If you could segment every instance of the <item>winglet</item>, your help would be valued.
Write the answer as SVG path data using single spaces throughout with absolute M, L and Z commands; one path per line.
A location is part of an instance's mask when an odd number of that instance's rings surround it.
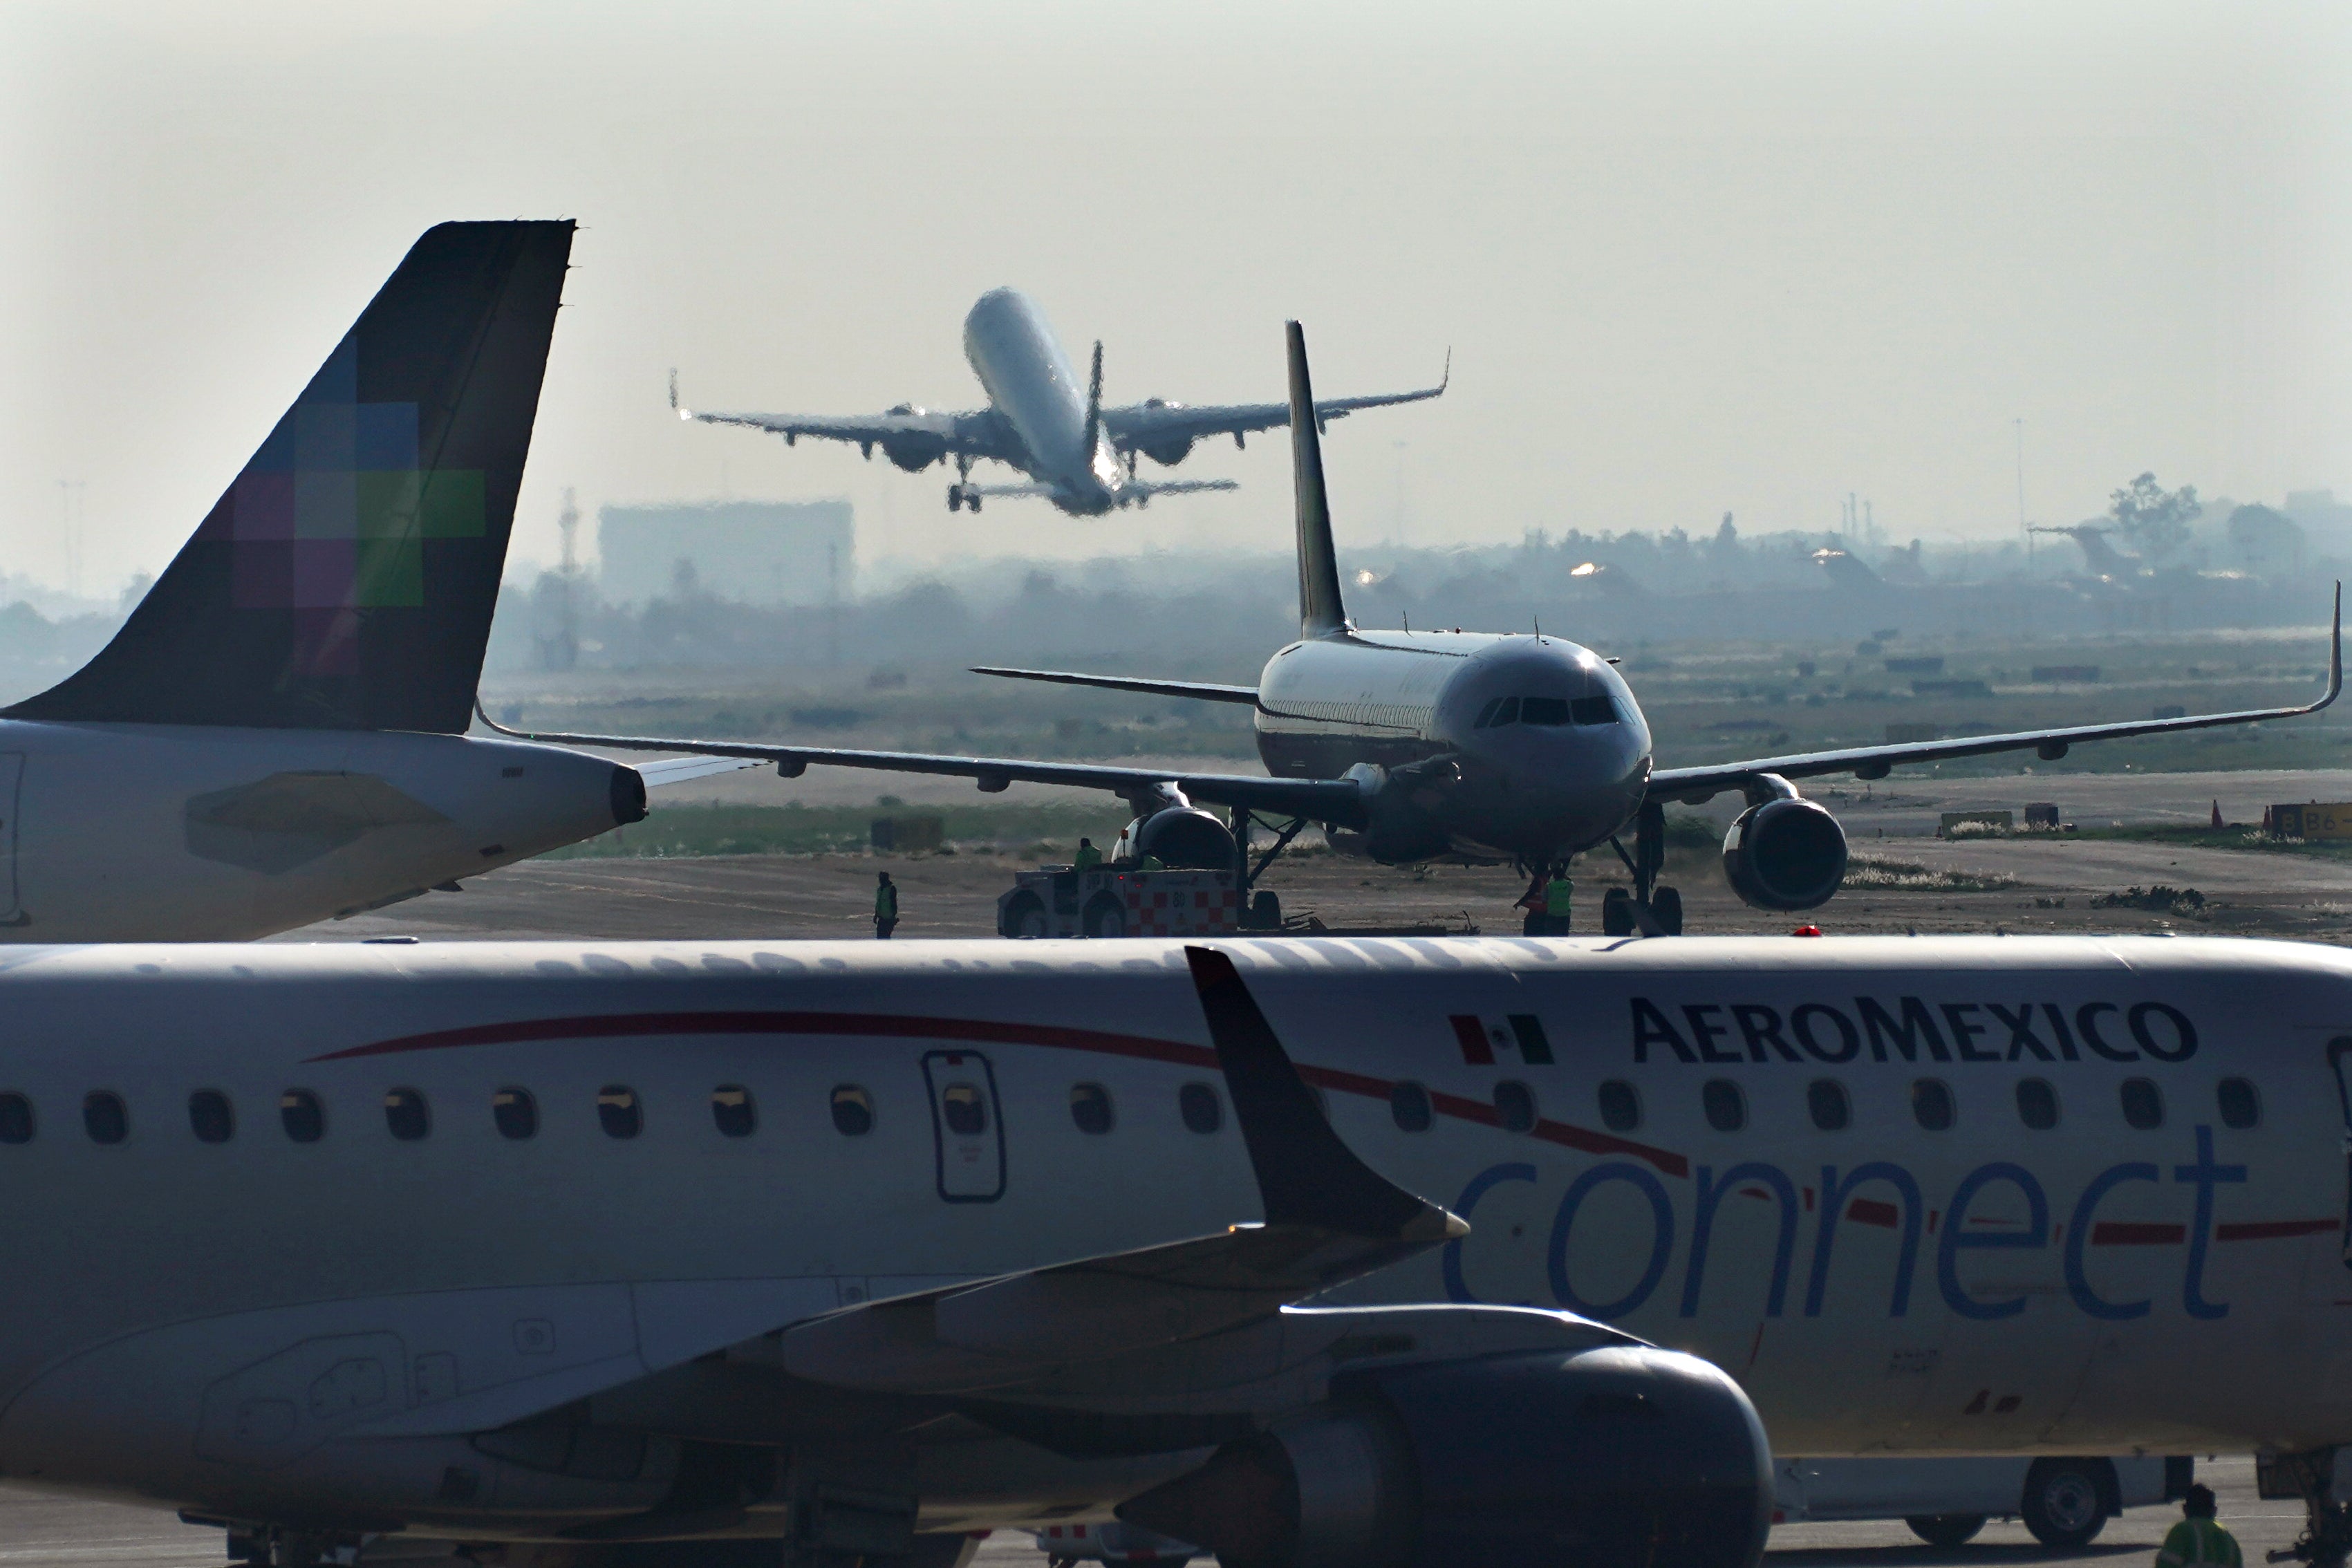
M 1229 957 L 1214 950 L 1189 946 L 1184 952 L 1261 1192 L 1266 1223 L 1314 1226 L 1360 1237 L 1421 1241 L 1450 1240 L 1468 1234 L 1467 1222 L 1393 1184 L 1363 1163 L 1329 1126 Z
M 1300 637 L 1327 637 L 1350 629 L 1342 600 L 1309 372 L 1301 324 L 1294 320 L 1286 323 L 1290 426 L 1294 461 L 1294 491 L 1300 594 Z
M 1450 384 L 1450 368 L 1451 350 L 1449 345 L 1445 354 L 1441 381 L 1436 390 L 1436 395 L 1442 395 Z
M 677 372 L 674 366 L 668 372 L 668 405 L 681 420 L 690 420 L 693 416 L 690 410 L 681 405 L 677 389 Z
M 2335 601 L 2331 632 L 2331 653 L 2329 680 L 2326 693 L 2313 707 L 2314 711 L 2333 704 L 2340 693 L 2343 682 L 2343 670 L 2341 644 L 2343 584 L 2339 579 L 2335 585 Z

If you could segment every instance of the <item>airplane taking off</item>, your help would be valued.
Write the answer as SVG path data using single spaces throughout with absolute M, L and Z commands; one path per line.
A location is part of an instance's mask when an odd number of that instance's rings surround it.
M 572 238 L 570 221 L 443 224 L 421 238 L 106 647 L 56 687 L 0 711 L 0 942 L 246 939 L 390 903 L 644 817 L 646 784 L 693 775 L 692 763 L 633 770 L 560 748 L 467 737 Z
M 1647 723 L 1614 662 L 1559 636 L 1359 630 L 1344 608 L 1303 335 L 1297 321 L 1286 328 L 1300 603 L 1300 638 L 1275 652 L 1255 687 L 1005 668 L 979 673 L 1251 706 L 1260 756 L 1271 776 L 1148 772 L 1116 765 L 635 737 L 541 734 L 520 737 L 550 742 L 678 752 L 771 761 L 786 778 L 820 764 L 971 777 L 987 792 L 1020 780 L 1110 791 L 1136 813 L 1120 847 L 1173 867 L 1242 868 L 1252 814 L 1288 820 L 1257 872 L 1309 822 L 1349 835 L 1375 860 L 1401 864 L 1446 857 L 1515 864 L 1534 875 L 1585 849 L 1609 844 L 1633 872 L 1633 890 L 1603 905 L 1604 931 L 1671 935 L 1683 926 L 1679 893 L 1655 884 L 1664 859 L 1664 805 L 1739 790 L 1749 803 L 1725 837 L 1722 859 L 1732 889 L 1752 908 L 1790 912 L 1823 905 L 1843 885 L 1848 847 L 1838 820 L 1790 781 L 1837 773 L 1884 779 L 1894 766 L 2026 750 L 2054 761 L 2077 743 L 2298 716 L 2327 708 L 2341 691 L 2341 585 L 2337 587 L 2326 690 L 2308 705 L 1794 753 L 1699 767 L 1656 768 Z M 1195 806 L 1195 801 L 1232 807 L 1229 824 Z
M 2101 1453 L 2261 1453 L 2264 1494 L 2305 1500 L 2307 1563 L 2342 1568 L 2352 1510 L 2336 1499 L 2352 1401 L 2342 1353 L 2352 953 L 2263 941 L 2007 938 L 1134 942 L 1114 966 L 1077 943 L 525 943 L 50 949 L 0 970 L 10 1063 L 0 1094 L 0 1470 L 9 1481 L 168 1507 L 229 1531 L 232 1561 L 565 1568 L 957 1568 L 983 1531 L 1120 1519 L 1249 1568 L 1756 1568 L 1778 1456 L 2021 1454 L 2096 1475 Z
M 1038 306 L 1015 289 L 999 288 L 982 296 L 965 320 L 966 360 L 991 400 L 986 409 L 947 413 L 904 404 L 878 416 L 845 417 L 695 411 L 680 405 L 673 371 L 669 402 L 680 418 L 742 426 L 782 436 L 789 446 L 803 436 L 856 443 L 868 459 L 877 446 L 893 464 L 910 473 L 952 460 L 959 477 L 947 491 L 949 510 L 980 510 L 984 497 L 1040 496 L 1071 515 L 1095 516 L 1160 495 L 1234 489 L 1232 480 L 1150 480 L 1137 476 L 1138 453 L 1167 467 L 1181 462 L 1198 439 L 1230 434 L 1239 448 L 1249 433 L 1286 426 L 1294 415 L 1288 404 L 1192 406 L 1154 398 L 1139 405 L 1102 407 L 1102 344 L 1095 342 L 1090 379 L 1084 389 Z M 1318 426 L 1358 410 L 1442 396 L 1450 377 L 1450 353 L 1446 376 L 1434 387 L 1402 393 L 1326 400 L 1314 405 Z M 969 480 L 972 465 L 981 460 L 999 461 L 1031 477 L 1025 483 L 976 484 Z

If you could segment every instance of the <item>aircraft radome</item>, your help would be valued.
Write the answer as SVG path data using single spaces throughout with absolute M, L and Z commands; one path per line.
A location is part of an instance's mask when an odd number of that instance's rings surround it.
M 442 224 L 424 235 L 104 650 L 54 688 L 0 711 L 0 941 L 242 940 L 388 904 L 643 817 L 646 785 L 703 772 L 693 759 L 635 770 L 560 748 L 467 737 L 572 234 L 569 221 Z
M 1296 321 L 1287 330 L 1301 635 L 1271 656 L 1255 687 L 993 668 L 979 673 L 1250 706 L 1265 776 L 1147 771 L 1116 765 L 625 736 L 532 735 L 546 742 L 769 760 L 788 778 L 820 764 L 971 777 L 984 792 L 1021 780 L 1109 791 L 1136 814 L 1120 848 L 1175 867 L 1235 867 L 1254 815 L 1283 822 L 1276 848 L 1310 822 L 1380 862 L 1403 863 L 1449 857 L 1517 866 L 1535 874 L 1581 851 L 1610 844 L 1633 872 L 1633 889 L 1603 907 L 1604 931 L 1678 934 L 1683 924 L 1679 893 L 1655 884 L 1664 859 L 1664 805 L 1739 790 L 1748 803 L 1725 837 L 1722 860 L 1731 887 L 1750 907 L 1794 912 L 1825 904 L 1843 883 L 1848 847 L 1838 820 L 1790 781 L 1835 773 L 1883 779 L 1894 766 L 2028 750 L 2051 761 L 2088 742 L 2294 717 L 2328 707 L 2342 689 L 2339 584 L 2326 689 L 2308 705 L 1832 750 L 1684 768 L 1656 767 L 1648 725 L 1613 661 L 1559 636 L 1358 629 L 1344 608 L 1303 334 Z M 1231 807 L 1223 823 L 1194 803 Z
M 1066 942 L 141 946 L 24 950 L 0 964 L 11 1048 L 0 1091 L 0 1470 L 10 1481 L 165 1505 L 225 1527 L 247 1562 L 475 1562 L 533 1568 L 956 1565 L 979 1531 L 1115 1517 L 1213 1550 L 1233 1568 L 1754 1568 L 1765 1534 L 1770 1456 L 2263 1452 L 2272 1489 L 2305 1495 L 2330 1568 L 2351 1533 L 2328 1477 L 2352 1426 L 2342 1340 L 2352 955 L 2316 945 L 2159 939 L 1695 939 L 1676 943 L 1591 938 L 1131 942 L 1116 964 Z
M 966 317 L 963 338 L 967 362 L 990 399 L 986 409 L 950 413 L 904 404 L 878 416 L 842 416 L 698 411 L 679 405 L 674 371 L 669 401 L 680 418 L 746 426 L 782 436 L 789 446 L 803 437 L 856 443 L 869 459 L 877 446 L 893 465 L 912 473 L 951 460 L 959 477 L 947 489 L 948 510 L 979 512 L 986 497 L 1042 496 L 1065 513 L 1091 517 L 1166 495 L 1235 489 L 1233 480 L 1154 480 L 1138 477 L 1138 455 L 1172 468 L 1202 439 L 1229 434 L 1240 447 L 1247 434 L 1285 426 L 1294 416 L 1290 405 L 1190 405 L 1155 398 L 1135 405 L 1102 406 L 1103 345 L 1095 343 L 1089 382 L 1084 389 L 1036 302 L 1013 289 L 999 288 L 982 295 Z M 1323 400 L 1314 405 L 1318 426 L 1361 410 L 1438 397 L 1447 386 L 1444 379 L 1436 386 L 1414 391 Z M 1028 476 L 1024 483 L 971 483 L 971 468 L 978 461 L 1000 462 Z

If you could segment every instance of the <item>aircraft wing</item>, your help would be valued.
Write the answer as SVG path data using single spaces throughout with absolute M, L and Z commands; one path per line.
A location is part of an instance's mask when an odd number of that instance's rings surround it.
M 2322 710 L 2337 700 L 2343 682 L 2341 649 L 2341 583 L 2336 585 L 2327 685 L 2322 696 L 2308 705 L 2128 721 L 1790 754 L 1701 767 L 1655 770 L 1649 780 L 1648 799 L 1697 803 L 1725 790 L 1744 788 L 1762 775 L 1795 778 L 1847 773 L 1866 780 L 1885 777 L 1893 766 L 2029 750 L 2050 761 L 2063 757 L 2074 743 L 2291 718 Z
M 1263 1202 L 1263 1224 L 1237 1224 L 1220 1233 L 856 1306 L 785 1330 L 781 1345 L 785 1370 L 810 1381 L 871 1390 L 938 1394 L 973 1393 L 1236 1329 L 1339 1284 L 1469 1234 L 1462 1219 L 1391 1183 L 1364 1164 L 1328 1125 L 1230 958 L 1209 948 L 1188 948 L 1185 954 Z
M 1040 783 L 1103 790 L 1132 801 L 1152 797 L 1166 785 L 1175 785 L 1190 799 L 1357 828 L 1366 826 L 1369 790 L 1353 780 L 1279 779 L 1258 775 L 1156 771 L 1097 764 L 921 753 L 784 746 L 758 743 L 516 731 L 499 724 L 478 708 L 479 721 L 499 734 L 543 743 L 627 751 L 648 751 L 742 759 L 774 763 L 784 777 L 797 776 L 812 763 L 972 778 L 983 793 L 996 793 L 1013 782 Z
M 992 410 L 944 411 L 905 405 L 874 415 L 838 416 L 778 413 L 694 410 L 679 403 L 674 373 L 670 387 L 670 405 L 681 420 L 740 426 L 781 435 L 790 443 L 803 437 L 855 443 L 866 447 L 894 443 L 912 443 L 933 449 L 937 455 L 961 453 L 974 458 L 1011 461 L 1017 456 L 1003 420 Z
M 1103 676 L 1074 672 L 1036 670 L 1000 667 L 971 667 L 971 673 L 1172 697 L 1256 705 L 1259 692 L 1253 687 L 1212 683 Z
M 1239 435 L 1288 426 L 1291 409 L 1288 402 L 1229 405 L 1192 405 L 1157 401 L 1102 410 L 1102 421 L 1115 446 L 1122 452 L 1161 439 L 1193 438 L 1220 434 Z M 1405 392 L 1319 400 L 1314 404 L 1318 426 L 1361 409 L 1433 399 L 1443 395 L 1450 381 L 1450 352 L 1444 374 L 1435 386 Z

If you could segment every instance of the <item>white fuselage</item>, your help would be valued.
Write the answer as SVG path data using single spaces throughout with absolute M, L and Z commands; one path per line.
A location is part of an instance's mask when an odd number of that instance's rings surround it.
M 600 1393 L 847 1303 L 1198 1235 L 1258 1218 L 1257 1194 L 1179 943 L 729 943 L 27 949 L 0 962 L 8 1037 L 0 1095 L 23 1096 L 30 1141 L 0 1144 L 0 1474 L 251 1518 L 360 1507 L 415 1519 L 471 1432 Z M 1347 1142 L 1384 1175 L 1468 1217 L 1469 1237 L 1344 1289 L 1345 1302 L 1562 1305 L 1720 1364 L 1747 1388 L 1781 1454 L 2302 1450 L 2352 1438 L 2352 1325 L 2346 1322 L 2344 1115 L 2330 1041 L 2352 1034 L 2352 955 L 2289 944 L 2145 939 L 1404 940 L 1222 942 Z M 1075 1499 L 1117 1500 L 1151 1479 L 1151 1460 L 1073 1468 L 1020 1444 L 961 1442 L 922 1458 L 925 1529 L 1014 1522 Z M 938 1108 L 959 1087 L 987 1108 L 981 1132 L 957 1133 Z M 234 1135 L 200 1142 L 190 1098 L 224 1097 Z M 533 1135 L 502 1133 L 492 1101 L 523 1095 Z M 310 1142 L 280 1127 L 286 1096 L 315 1106 Z M 1223 1107 L 1213 1130 L 1179 1110 L 1196 1084 Z M 108 1113 L 90 1096 L 118 1097 L 128 1135 L 99 1143 Z M 871 1130 L 835 1119 L 845 1091 L 866 1106 Z
M 964 330 L 965 356 L 994 407 L 1013 427 L 1027 455 L 1030 477 L 1055 488 L 1055 504 L 1076 514 L 1097 515 L 1116 506 L 1126 477 L 1108 437 L 1097 426 L 1089 444 L 1087 424 L 1087 384 L 1073 367 L 1034 301 L 1013 289 L 998 289 L 982 295 L 968 314 Z
M 372 907 L 608 830 L 637 775 L 602 759 L 552 747 L 436 734 L 0 721 L 0 940 L 20 942 L 246 940 Z

